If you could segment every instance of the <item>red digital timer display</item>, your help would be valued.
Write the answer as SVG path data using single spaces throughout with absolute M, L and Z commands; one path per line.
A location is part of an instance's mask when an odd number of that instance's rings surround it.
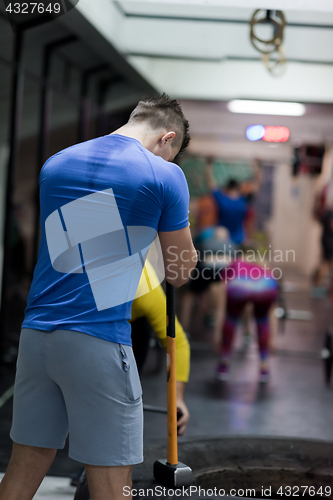
M 262 139 L 267 142 L 285 142 L 289 139 L 290 133 L 289 129 L 287 127 L 279 126 L 266 126 L 265 129 L 265 133 Z

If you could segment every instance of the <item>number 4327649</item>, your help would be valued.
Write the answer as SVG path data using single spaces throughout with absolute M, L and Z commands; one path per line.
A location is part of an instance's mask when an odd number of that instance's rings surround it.
M 37 14 L 52 13 L 59 14 L 61 10 L 61 6 L 59 2 L 52 3 L 50 2 L 47 6 L 43 3 L 38 3 L 32 2 L 20 3 L 17 2 L 13 3 L 9 3 L 6 8 L 6 12 L 13 14 L 28 14 L 39 13 Z

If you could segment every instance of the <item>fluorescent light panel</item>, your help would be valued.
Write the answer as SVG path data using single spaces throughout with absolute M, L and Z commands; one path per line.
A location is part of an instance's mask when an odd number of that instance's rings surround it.
M 233 100 L 228 102 L 228 108 L 230 112 L 237 113 L 251 114 L 272 115 L 295 116 L 302 116 L 305 112 L 305 106 L 300 103 L 280 102 L 266 101 L 244 100 Z

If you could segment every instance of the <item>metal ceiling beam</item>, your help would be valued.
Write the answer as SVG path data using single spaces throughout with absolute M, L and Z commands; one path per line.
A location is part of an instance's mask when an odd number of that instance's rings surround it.
M 143 53 L 129 52 L 125 55 L 135 57 L 142 57 L 162 59 L 191 61 L 198 62 L 209 62 L 220 63 L 224 61 L 255 62 L 262 61 L 261 57 L 253 57 L 231 56 L 226 56 L 221 58 L 217 58 L 190 56 L 157 54 L 149 53 Z M 291 62 L 308 64 L 327 65 L 333 65 L 333 61 L 304 60 L 302 59 L 287 58 L 287 62 Z M 276 59 L 272 58 L 272 62 Z
M 313 11 L 325 13 L 333 12 L 333 5 L 331 0 L 316 0 L 315 4 L 312 0 L 297 0 L 297 2 L 292 2 L 289 0 L 279 0 L 274 2 L 271 0 L 214 0 L 213 4 L 218 7 L 228 8 L 249 9 L 272 9 L 272 3 L 276 9 L 277 3 L 279 9 L 288 11 L 291 10 L 295 10 L 295 4 L 297 4 L 297 10 L 304 12 L 311 12 Z M 186 4 L 190 8 L 194 6 L 200 6 L 207 7 L 207 0 L 168 0 L 168 6 L 171 8 L 180 3 Z M 149 0 L 145 3 L 157 3 L 161 0 Z M 167 4 L 166 0 L 163 2 Z

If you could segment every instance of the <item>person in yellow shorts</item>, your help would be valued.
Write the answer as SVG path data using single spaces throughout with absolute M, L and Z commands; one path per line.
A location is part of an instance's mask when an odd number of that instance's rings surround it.
M 166 296 L 151 263 L 147 260 L 145 265 L 145 269 L 140 280 L 137 293 L 132 305 L 132 313 L 131 322 L 143 317 L 147 319 L 150 325 L 164 347 L 166 347 Z M 190 346 L 184 331 L 176 316 L 176 366 L 177 388 L 177 406 L 183 414 L 178 421 L 178 434 L 183 435 L 190 416 L 189 412 L 185 404 L 184 399 L 185 386 L 188 381 L 190 368 Z M 148 272 L 151 288 L 151 292 L 141 295 L 146 285 L 145 276 Z

